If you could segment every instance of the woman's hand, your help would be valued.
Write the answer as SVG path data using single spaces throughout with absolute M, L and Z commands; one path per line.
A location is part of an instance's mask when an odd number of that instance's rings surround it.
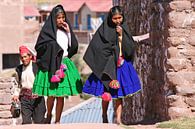
M 120 37 L 122 34 L 122 27 L 118 25 L 116 27 L 116 31 L 119 35 Z
M 68 34 L 70 31 L 69 25 L 65 22 L 64 21 L 62 27 Z
M 13 96 L 12 100 L 15 102 L 18 102 L 19 100 L 19 96 Z

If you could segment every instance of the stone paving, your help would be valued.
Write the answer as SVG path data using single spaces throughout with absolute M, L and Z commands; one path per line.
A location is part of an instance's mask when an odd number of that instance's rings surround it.
M 47 124 L 42 125 L 38 124 L 32 124 L 26 125 L 6 126 L 0 126 L 0 129 L 31 129 L 29 128 L 34 129 L 42 129 L 40 128 L 45 129 L 123 129 L 123 127 L 113 124 L 103 124 L 87 123 L 80 123 L 76 124 L 77 123 L 73 124 L 49 124 L 51 125 Z
M 123 125 L 119 125 L 121 126 L 114 124 L 109 124 L 93 123 L 76 123 L 72 124 L 49 124 L 51 125 L 47 124 L 36 124 L 22 125 L 0 126 L 0 129 L 29 129 L 27 128 L 36 129 L 41 129 L 39 128 L 48 129 L 162 129 L 160 128 L 155 127 L 157 126 L 156 124 L 146 125 L 140 125 L 142 124 L 134 125 L 127 125 L 129 126 Z M 172 129 L 170 128 L 162 128 L 165 129 Z

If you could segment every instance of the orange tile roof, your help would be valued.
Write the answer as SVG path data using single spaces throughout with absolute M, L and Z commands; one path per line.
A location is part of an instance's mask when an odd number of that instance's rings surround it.
M 85 3 L 88 6 L 91 11 L 96 12 L 108 12 L 109 10 L 112 6 L 112 0 L 62 0 L 61 3 L 63 6 L 65 10 L 66 11 L 70 12 L 74 12 L 78 11 Z
M 36 7 L 29 5 L 25 6 L 24 7 L 24 16 L 40 16 L 38 9 Z

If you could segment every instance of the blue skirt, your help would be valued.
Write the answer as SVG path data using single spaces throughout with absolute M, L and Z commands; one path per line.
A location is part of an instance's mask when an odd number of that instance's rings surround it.
M 124 64 L 117 68 L 117 80 L 118 80 L 120 84 L 120 88 L 118 89 L 114 89 L 110 88 L 110 93 L 113 99 L 119 98 L 123 98 L 130 95 L 130 96 L 137 92 L 141 90 L 141 86 L 140 81 L 135 69 L 134 68 L 131 62 L 128 62 L 124 60 Z M 92 95 L 96 96 L 101 97 L 101 96 L 104 92 L 105 88 L 102 82 L 97 78 L 95 74 L 92 73 L 86 81 L 83 88 L 83 93 Z

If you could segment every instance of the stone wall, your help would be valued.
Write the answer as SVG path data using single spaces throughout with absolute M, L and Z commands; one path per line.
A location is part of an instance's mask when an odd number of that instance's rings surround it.
M 195 33 L 195 4 L 194 0 L 120 0 L 119 1 L 124 8 L 130 30 L 133 35 L 140 35 L 150 32 L 150 39 L 142 42 L 137 43 L 137 51 L 134 63 L 142 82 L 142 92 L 132 97 L 130 97 L 124 100 L 124 112 L 122 116 L 123 122 L 126 124 L 152 120 L 159 121 L 176 118 L 184 116 L 194 116 L 195 98 Z
M 15 78 L 11 77 L 0 77 L 0 126 L 3 125 L 17 124 L 17 123 L 21 122 L 20 118 L 15 119 L 14 117 L 13 119 L 10 111 L 11 104 L 11 100 L 13 92 L 13 88 L 17 86 L 17 84 Z
M 169 22 L 169 26 L 168 30 L 169 34 L 167 38 L 167 56 L 166 65 L 167 73 L 166 75 L 168 83 L 169 95 L 167 98 L 169 103 L 169 107 L 168 111 L 170 118 L 176 118 L 180 116 L 195 116 L 194 110 L 195 106 L 195 37 L 194 39 L 195 33 L 195 0 L 181 0 L 179 1 L 173 1 L 169 3 L 169 14 L 167 18 Z

